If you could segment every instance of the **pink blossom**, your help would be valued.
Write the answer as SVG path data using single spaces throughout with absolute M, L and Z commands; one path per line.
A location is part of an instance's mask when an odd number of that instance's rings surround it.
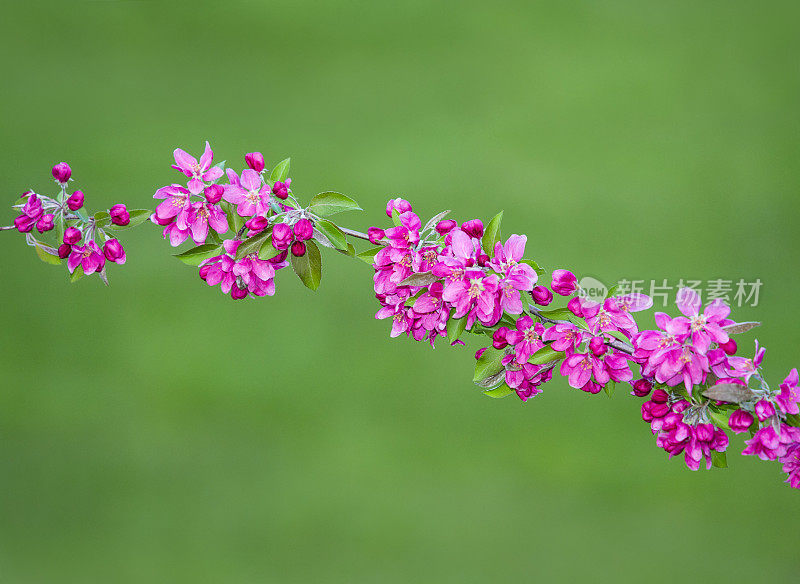
M 250 217 L 254 215 L 266 215 L 270 207 L 270 187 L 262 181 L 261 175 L 249 168 L 242 171 L 241 177 L 227 186 L 223 198 L 227 201 L 237 206 L 237 213 L 242 217 Z
M 121 265 L 126 262 L 126 254 L 120 242 L 116 239 L 108 239 L 103 246 L 103 253 L 106 259 L 107 260 Z
M 728 421 L 728 425 L 733 432 L 738 434 L 747 431 L 752 425 L 754 421 L 753 417 L 749 412 L 739 409 L 738 409 L 732 413 Z
M 727 359 L 727 363 L 728 367 L 725 373 L 729 376 L 743 378 L 745 382 L 749 382 L 750 377 L 756 374 L 762 363 L 765 352 L 765 348 L 759 346 L 757 339 L 755 342 L 755 355 L 752 359 L 736 356 L 732 356 Z
M 421 221 L 417 215 L 410 211 L 400 215 L 400 225 L 385 230 L 385 236 L 390 246 L 398 248 L 406 248 L 416 245 L 420 239 L 420 235 L 419 230 L 421 226 Z
M 576 276 L 570 271 L 562 269 L 553 270 L 551 284 L 551 289 L 560 295 L 564 296 L 568 296 L 575 292 L 578 288 Z
M 224 240 L 223 245 L 225 253 L 205 261 L 201 264 L 200 273 L 209 286 L 219 285 L 225 294 L 231 294 L 232 298 L 239 299 L 247 296 L 248 292 L 256 296 L 270 296 L 275 294 L 274 272 L 285 265 L 266 260 L 260 260 L 254 252 L 238 260 L 235 257 L 241 241 L 235 240 Z
M 392 214 L 395 210 L 400 214 L 412 211 L 412 207 L 409 202 L 401 198 L 396 198 L 387 202 L 386 208 L 386 212 L 387 216 L 391 218 Z
M 793 368 L 788 375 L 780 385 L 780 392 L 775 398 L 775 400 L 784 414 L 800 414 L 800 408 L 797 407 L 800 402 L 800 389 L 798 389 L 798 372 L 796 368 Z
M 718 299 L 707 305 L 702 314 L 699 312 L 702 304 L 699 294 L 691 288 L 683 288 L 678 291 L 677 298 L 677 305 L 681 313 L 689 319 L 691 332 L 692 344 L 696 351 L 703 354 L 707 353 L 712 342 L 720 344 L 725 343 L 729 340 L 729 336 L 722 328 L 730 312 L 730 308 L 722 300 Z
M 757 402 L 754 409 L 757 417 L 762 422 L 776 415 L 775 409 L 771 402 L 762 399 Z
M 550 347 L 556 351 L 563 351 L 568 355 L 572 354 L 583 340 L 583 336 L 580 330 L 574 325 L 570 323 L 559 323 L 546 329 L 542 337 L 544 341 L 551 342 Z
M 86 275 L 102 271 L 105 264 L 105 258 L 97 244 L 93 241 L 89 241 L 83 246 L 73 246 L 69 257 L 67 263 L 68 268 L 71 274 L 80 265 Z
M 494 274 L 487 276 L 481 271 L 469 270 L 464 274 L 464 279 L 447 284 L 443 293 L 443 299 L 452 304 L 455 309 L 454 317 L 459 318 L 468 314 L 467 325 L 469 329 L 476 318 L 486 326 L 490 326 L 497 322 L 501 315 L 500 308 L 496 298 L 499 287 L 499 281 L 498 276 Z
M 247 166 L 251 169 L 259 173 L 264 170 L 265 166 L 265 162 L 262 153 L 258 152 L 254 152 L 245 154 L 245 161 Z
M 189 190 L 194 194 L 198 194 L 202 191 L 204 186 L 203 182 L 213 182 L 222 176 L 223 172 L 219 167 L 212 166 L 213 158 L 213 152 L 208 142 L 206 140 L 204 152 L 199 161 L 183 150 L 179 148 L 174 151 L 175 164 L 171 166 L 189 177 Z
M 541 336 L 544 334 L 544 326 L 540 323 L 534 323 L 533 319 L 529 316 L 525 315 L 516 320 L 516 330 L 509 330 L 506 336 L 506 340 L 509 344 L 514 346 L 516 355 L 516 361 L 521 364 L 527 362 L 533 354 L 545 346 Z
M 800 442 L 796 442 L 787 448 L 785 454 L 780 456 L 780 461 L 782 464 L 782 471 L 788 474 L 786 481 L 793 488 L 800 489 Z
M 191 194 L 189 190 L 178 184 L 172 185 L 160 188 L 156 191 L 153 197 L 157 199 L 164 199 L 156 208 L 151 218 L 152 222 L 162 225 L 167 225 L 173 221 L 178 221 L 180 229 L 188 229 L 189 221 L 189 214 L 191 210 Z
M 209 227 L 219 234 L 227 232 L 229 228 L 227 218 L 225 214 L 219 206 L 204 202 L 196 202 L 191 205 L 187 220 L 189 231 L 194 242 L 199 245 L 206 242 L 209 230 Z
M 758 430 L 753 437 L 745 442 L 747 446 L 742 453 L 744 455 L 753 455 L 757 456 L 762 460 L 774 460 L 787 454 L 790 446 L 795 443 L 800 442 L 800 428 L 791 427 L 786 424 L 780 424 L 778 431 L 771 424 Z
M 484 226 L 482 222 L 478 219 L 473 219 L 467 221 L 462 224 L 461 229 L 463 231 L 472 238 L 479 239 L 483 237 L 484 231 Z M 524 242 L 523 245 L 524 248 Z

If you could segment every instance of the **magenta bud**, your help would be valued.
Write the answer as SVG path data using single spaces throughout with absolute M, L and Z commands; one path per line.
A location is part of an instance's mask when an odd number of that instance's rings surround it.
M 57 251 L 58 257 L 62 259 L 67 258 L 70 254 L 72 250 L 72 246 L 66 243 L 62 243 L 59 247 Z
M 655 418 L 661 418 L 665 416 L 670 412 L 670 408 L 669 404 L 665 403 L 654 403 L 650 409 L 650 414 Z
M 248 292 L 247 288 L 241 288 L 236 284 L 234 284 L 231 289 L 231 297 L 235 300 L 243 299 L 247 296 Z
M 589 342 L 589 347 L 592 352 L 594 356 L 599 357 L 605 354 L 608 349 L 603 338 L 601 337 L 593 337 Z
M 735 433 L 741 433 L 746 431 L 750 428 L 754 421 L 753 417 L 749 412 L 739 409 L 732 413 L 728 421 L 730 429 Z
M 484 226 L 482 222 L 478 219 L 475 219 L 464 222 L 460 228 L 471 237 L 479 239 L 483 236 L 484 232 Z
M 376 245 L 386 236 L 384 230 L 376 227 L 370 227 L 367 232 L 368 236 L 370 242 Z
M 66 184 L 71 177 L 71 169 L 69 165 L 64 162 L 60 162 L 53 167 L 51 172 L 53 177 L 61 184 Z
M 412 211 L 412 207 L 409 202 L 401 198 L 396 198 L 387 202 L 386 209 L 386 213 L 388 217 L 392 218 L 392 213 L 395 209 L 400 214 L 407 212 Z
M 263 155 L 259 152 L 253 152 L 245 155 L 245 161 L 248 167 L 255 171 L 260 173 L 264 170 L 265 166 L 264 159 Z
M 245 222 L 245 226 L 252 231 L 261 231 L 267 227 L 270 221 L 265 217 L 261 216 L 255 216 Z
M 63 242 L 67 244 L 73 245 L 79 242 L 82 236 L 81 232 L 78 228 L 74 227 L 69 227 L 64 231 Z
M 582 310 L 582 305 L 580 297 L 576 296 L 569 301 L 567 307 L 575 316 L 579 317 L 583 317 Z
M 632 384 L 634 396 L 635 395 L 639 397 L 644 397 L 648 395 L 652 390 L 652 386 L 651 382 L 643 378 L 639 379 Z
M 116 225 L 123 226 L 130 224 L 130 217 L 126 207 L 124 204 L 116 204 L 109 209 L 109 213 L 112 223 Z
M 40 233 L 44 233 L 53 229 L 54 227 L 54 214 L 43 214 L 39 219 L 36 224 L 36 228 Z
M 77 190 L 70 195 L 66 202 L 68 208 L 73 211 L 76 211 L 82 207 L 84 203 L 84 195 L 82 191 Z
M 270 259 L 268 261 L 273 264 L 281 264 L 286 261 L 286 260 L 288 256 L 288 251 L 284 250 L 285 251 L 282 251 L 277 255 Z
M 216 184 L 213 184 L 206 187 L 203 192 L 205 198 L 208 203 L 215 204 L 221 200 L 224 193 L 224 186 Z
M 499 327 L 493 334 L 493 347 L 496 349 L 501 349 L 507 346 L 508 342 L 506 336 L 509 330 L 507 327 Z
M 274 183 L 272 190 L 273 194 L 280 199 L 285 200 L 288 196 L 288 187 L 290 183 L 290 179 L 285 182 L 279 182 Z
M 306 252 L 306 244 L 301 241 L 295 241 L 291 246 L 291 252 L 294 256 L 298 257 L 302 257 Z
M 553 271 L 551 285 L 552 290 L 562 296 L 568 296 L 577 290 L 577 279 L 575 275 L 567 270 L 560 269 Z
M 302 242 L 312 238 L 314 232 L 313 225 L 308 219 L 303 218 L 296 222 L 293 229 L 295 238 L 298 241 Z M 303 255 L 305 252 L 295 255 Z
M 487 346 L 476 351 L 475 355 L 474 355 L 476 360 L 479 360 L 484 353 L 488 348 Z
M 293 233 L 291 227 L 290 227 L 284 223 L 278 223 L 273 227 L 272 236 L 273 246 L 278 250 L 287 250 L 289 247 L 293 239 Z
M 477 263 L 480 267 L 484 267 L 489 263 L 491 258 L 486 254 L 480 254 L 477 259 Z
M 438 222 L 435 228 L 438 234 L 442 236 L 445 235 L 457 227 L 457 222 L 453 220 L 443 220 Z
M 732 338 L 728 341 L 719 345 L 727 355 L 734 355 L 737 350 L 737 344 Z
M 662 389 L 657 389 L 652 393 L 651 401 L 658 404 L 662 404 L 667 402 L 670 396 Z
M 199 268 L 199 275 L 201 279 L 206 280 L 206 278 L 213 265 L 214 264 L 205 264 Z
M 775 415 L 775 410 L 773 404 L 770 402 L 765 400 L 761 400 L 755 404 L 755 412 L 758 418 L 762 422 Z
M 553 295 L 551 291 L 546 287 L 541 285 L 536 285 L 531 292 L 532 298 L 536 304 L 543 306 L 547 306 L 551 303 L 553 299 Z
M 108 239 L 103 246 L 103 253 L 107 260 L 113 262 L 120 264 L 124 264 L 126 260 L 126 255 L 122 246 L 117 239 Z
M 602 390 L 604 386 L 590 380 L 581 388 L 582 391 L 587 392 L 593 394 L 597 394 Z
M 695 428 L 695 437 L 699 440 L 703 442 L 709 442 L 713 440 L 715 432 L 715 428 L 712 424 L 704 423 L 700 423 Z

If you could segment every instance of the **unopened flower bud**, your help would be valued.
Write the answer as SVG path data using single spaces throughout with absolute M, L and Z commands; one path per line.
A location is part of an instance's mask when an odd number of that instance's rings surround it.
M 274 183 L 272 190 L 273 194 L 280 199 L 285 200 L 288 196 L 288 188 L 290 183 L 290 179 L 286 179 L 288 181 L 284 182 L 279 181 Z
M 265 217 L 261 216 L 255 216 L 245 222 L 245 226 L 252 231 L 261 231 L 266 228 L 269 224 L 269 220 Z
M 295 241 L 291 246 L 291 252 L 294 256 L 298 257 L 302 257 L 306 252 L 306 244 L 301 241 Z
M 592 352 L 594 356 L 599 357 L 605 354 L 608 349 L 603 338 L 601 337 L 593 337 L 589 342 L 589 347 Z
M 482 222 L 478 219 L 475 219 L 464 222 L 460 228 L 471 237 L 479 239 L 483 236 L 484 232 L 484 226 Z
M 453 220 L 446 220 L 439 221 L 436 225 L 435 229 L 442 237 L 457 227 L 457 222 Z
M 376 227 L 370 227 L 367 232 L 368 236 L 370 242 L 376 245 L 386 236 L 384 230 Z
M 509 330 L 508 328 L 503 326 L 498 328 L 493 334 L 493 347 L 496 349 L 501 349 L 507 346 L 508 342 L 506 336 Z
M 224 193 L 224 186 L 217 184 L 213 184 L 206 187 L 203 192 L 205 198 L 208 203 L 215 204 L 221 200 Z
M 272 241 L 275 248 L 279 250 L 287 250 L 293 239 L 293 233 L 291 227 L 290 227 L 284 223 L 279 223 L 274 226 L 272 233 Z
M 392 218 L 392 213 L 395 209 L 400 214 L 411 211 L 412 207 L 410 203 L 404 199 L 400 198 L 396 198 L 387 202 L 386 209 L 386 213 L 388 217 Z
M 314 233 L 312 222 L 304 218 L 299 220 L 295 224 L 293 229 L 295 238 L 296 240 L 301 242 L 310 239 L 313 235 L 313 231 Z M 300 254 L 294 254 L 297 255 L 303 255 L 302 253 Z
M 489 263 L 491 258 L 486 254 L 480 254 L 477 259 L 477 263 L 480 267 L 484 267 Z
M 109 211 L 110 218 L 112 223 L 116 225 L 123 226 L 130 224 L 130 216 L 127 210 L 126 205 L 120 203 L 120 204 L 113 205 Z
M 653 403 L 650 409 L 650 412 L 653 418 L 661 418 L 665 416 L 670 412 L 670 408 L 669 404 L 665 403 Z
M 770 402 L 765 400 L 761 400 L 755 404 L 755 412 L 758 418 L 762 422 L 775 415 L 775 410 L 773 404 Z
M 562 296 L 568 296 L 577 290 L 577 278 L 572 272 L 562 269 L 553 271 L 551 285 L 552 290 Z
M 255 171 L 259 173 L 265 169 L 265 164 L 263 155 L 259 152 L 253 152 L 245 155 L 245 161 L 248 167 Z
M 201 279 L 206 280 L 208 273 L 211 269 L 213 266 L 213 264 L 203 264 L 199 269 L 199 275 Z
M 286 260 L 288 256 L 288 251 L 284 250 L 274 257 L 268 260 L 270 263 L 275 264 L 281 264 L 286 261 Z
M 582 308 L 581 298 L 576 296 L 569 301 L 567 307 L 575 316 L 579 317 L 583 317 Z
M 232 286 L 230 294 L 233 299 L 236 300 L 242 299 L 246 297 L 248 293 L 247 287 L 240 287 L 237 283 Z
M 70 254 L 72 250 L 72 246 L 66 243 L 62 243 L 58 248 L 57 253 L 59 258 L 66 259 Z
M 709 442 L 713 440 L 714 436 L 714 425 L 706 423 L 700 423 L 695 428 L 695 437 L 699 440 L 703 442 Z
M 79 242 L 82 236 L 81 232 L 78 228 L 74 227 L 69 227 L 65 230 L 63 238 L 63 242 L 67 244 L 73 245 Z
M 71 176 L 71 169 L 69 165 L 65 162 L 61 162 L 52 167 L 52 175 L 58 182 L 62 184 L 66 184 L 69 180 Z
M 632 384 L 633 390 L 633 394 L 639 397 L 644 397 L 648 395 L 652 390 L 652 386 L 651 382 L 643 378 L 639 379 Z
M 731 430 L 735 433 L 741 433 L 746 431 L 750 428 L 754 421 L 753 417 L 750 413 L 740 409 L 739 409 L 732 413 L 728 421 L 728 424 Z
M 44 233 L 53 229 L 54 227 L 54 214 L 43 214 L 39 219 L 36 224 L 36 228 L 40 233 Z
M 657 403 L 667 403 L 669 396 L 667 392 L 662 389 L 657 389 L 652 393 L 651 401 Z
M 733 339 L 729 339 L 728 341 L 719 345 L 727 355 L 734 355 L 737 350 L 737 343 Z
M 126 254 L 120 242 L 116 239 L 108 239 L 103 246 L 103 251 L 105 258 L 109 261 L 119 264 L 124 264 L 126 261 Z
M 536 285 L 531 292 L 532 299 L 535 303 L 541 306 L 546 306 L 550 304 L 553 299 L 553 295 L 551 291 L 546 287 L 541 285 Z
M 82 207 L 84 203 L 84 196 L 83 191 L 77 190 L 69 196 L 66 202 L 68 208 L 73 211 L 76 211 Z

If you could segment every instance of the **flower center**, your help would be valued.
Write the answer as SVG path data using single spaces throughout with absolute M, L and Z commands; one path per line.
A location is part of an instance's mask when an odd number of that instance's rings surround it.
M 483 285 L 482 280 L 476 279 L 470 279 L 470 285 L 468 291 L 469 297 L 474 299 L 478 297 L 482 293 L 484 289 Z

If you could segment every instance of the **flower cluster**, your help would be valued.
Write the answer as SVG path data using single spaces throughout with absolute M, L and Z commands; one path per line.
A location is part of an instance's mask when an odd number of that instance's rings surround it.
M 26 242 L 36 249 L 37 255 L 47 263 L 60 264 L 65 258 L 72 282 L 83 275 L 97 273 L 107 284 L 106 263 L 124 264 L 126 260 L 125 250 L 119 240 L 111 232 L 131 226 L 132 214 L 123 203 L 116 204 L 106 211 L 88 215 L 84 209 L 85 195 L 80 189 L 68 194 L 68 186 L 72 180 L 72 170 L 68 163 L 60 162 L 53 167 L 51 173 L 60 191 L 52 197 L 28 190 L 12 207 L 21 212 L 14 220 L 14 229 L 26 235 Z M 134 220 L 140 222 L 143 212 L 139 210 L 133 210 Z M 50 239 L 38 239 L 33 232 L 34 228 L 40 235 Z
M 379 307 L 375 318 L 391 320 L 391 337 L 404 336 L 433 344 L 442 337 L 451 345 L 464 345 L 468 333 L 488 344 L 476 352 L 474 382 L 491 398 L 515 395 L 524 402 L 541 393 L 558 372 L 569 387 L 593 395 L 604 392 L 610 397 L 619 383 L 644 400 L 640 413 L 656 437 L 654 442 L 672 458 L 681 454 L 689 469 L 727 465 L 728 433 L 748 434 L 742 454 L 780 463 L 791 487 L 800 489 L 800 377 L 795 368 L 772 390 L 762 370 L 766 350 L 755 341 L 755 353 L 742 355 L 734 336 L 746 333 L 760 323 L 737 322 L 730 318 L 730 307 L 718 299 L 704 306 L 698 293 L 684 287 L 675 299 L 680 316 L 656 312 L 654 329 L 640 329 L 633 315 L 654 305 L 645 294 L 617 294 L 612 288 L 603 298 L 591 297 L 571 270 L 555 269 L 549 275 L 526 255 L 527 236 L 515 234 L 501 238 L 501 212 L 486 223 L 476 218 L 458 223 L 444 211 L 424 223 L 405 198 L 393 198 L 385 206 L 391 225 L 369 228 L 366 234 L 341 227 L 329 218 L 344 211 L 361 210 L 353 199 L 331 190 L 315 195 L 304 206 L 292 189 L 288 158 L 268 170 L 261 152 L 246 153 L 242 172 L 216 164 L 208 141 L 199 160 L 180 148 L 174 151 L 174 166 L 183 180 L 158 188 L 153 196 L 159 202 L 154 211 L 128 208 L 121 203 L 89 216 L 85 211 L 83 191 L 68 192 L 72 171 L 65 162 L 51 169 L 60 192 L 51 197 L 27 190 L 15 204 L 15 224 L 0 229 L 20 231 L 47 263 L 66 263 L 73 281 L 83 274 L 98 273 L 105 282 L 107 262 L 124 264 L 127 254 L 113 232 L 147 221 L 161 226 L 163 236 L 174 248 L 190 240 L 195 245 L 177 254 L 179 260 L 198 269 L 200 278 L 234 299 L 275 295 L 277 271 L 289 265 L 305 286 L 316 291 L 322 276 L 320 247 L 363 260 L 373 268 L 373 288 Z M 371 248 L 357 253 L 350 237 L 370 242 Z

